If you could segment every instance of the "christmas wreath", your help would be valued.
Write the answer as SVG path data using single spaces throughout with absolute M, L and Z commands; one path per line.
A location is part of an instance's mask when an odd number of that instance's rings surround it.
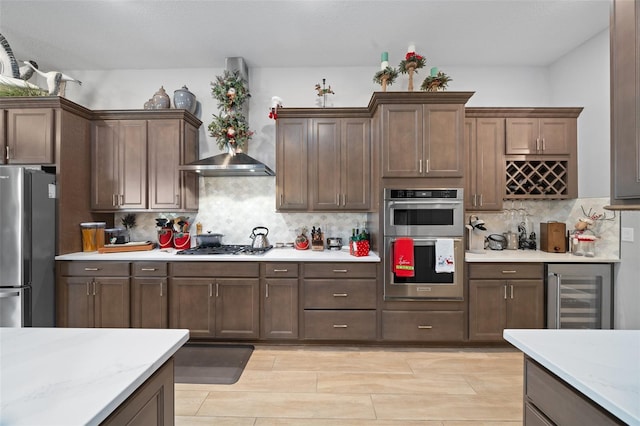
M 415 53 L 417 52 L 408 52 L 405 57 L 405 59 L 400 62 L 399 67 L 399 71 L 404 74 L 409 72 L 410 69 L 416 70 L 425 66 L 427 60 L 422 56 Z
M 433 91 L 442 90 L 446 89 L 447 85 L 452 79 L 440 70 L 436 76 L 430 76 L 425 79 L 422 84 L 420 88 L 424 91 Z
M 240 75 L 238 70 L 232 72 L 225 70 L 222 76 L 217 76 L 216 81 L 212 83 L 212 94 L 215 99 L 218 100 L 218 108 L 220 108 L 228 111 L 236 107 L 241 107 L 250 95 L 244 80 Z
M 374 75 L 373 82 L 382 85 L 385 80 L 387 85 L 392 85 L 398 75 L 398 71 L 394 68 L 388 67 L 388 66 L 384 69 L 379 71 Z
M 238 148 L 242 149 L 254 133 L 249 128 L 248 124 L 243 116 L 239 114 L 229 114 L 227 115 L 213 115 L 213 121 L 209 124 L 208 128 L 210 135 L 215 138 L 219 149 L 223 150 L 226 148 L 230 148 L 234 149 Z

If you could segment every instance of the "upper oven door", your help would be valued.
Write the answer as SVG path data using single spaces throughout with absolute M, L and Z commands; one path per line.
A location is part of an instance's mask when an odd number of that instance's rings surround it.
M 463 205 L 462 201 L 432 200 L 386 200 L 385 205 L 385 211 L 384 236 L 423 236 L 432 237 L 436 236 L 449 237 L 463 236 Z

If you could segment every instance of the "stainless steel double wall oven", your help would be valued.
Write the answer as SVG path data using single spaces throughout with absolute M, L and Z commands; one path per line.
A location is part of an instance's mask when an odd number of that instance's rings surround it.
M 463 300 L 463 272 L 464 250 L 463 241 L 464 201 L 462 188 L 439 189 L 384 189 L 384 292 L 385 300 Z M 399 276 L 393 271 L 395 241 L 399 238 L 409 238 L 413 240 L 414 273 L 412 277 Z M 453 272 L 436 272 L 436 243 L 438 239 L 453 239 Z

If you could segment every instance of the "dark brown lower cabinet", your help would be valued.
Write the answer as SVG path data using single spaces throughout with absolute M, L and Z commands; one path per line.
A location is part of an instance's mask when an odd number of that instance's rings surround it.
M 414 342 L 425 341 L 454 342 L 460 342 L 464 340 L 464 311 L 390 311 L 386 310 L 382 312 L 382 339 L 386 341 L 410 341 Z
M 125 262 L 58 262 L 57 294 L 57 325 L 63 327 L 101 327 L 124 328 L 130 327 L 130 291 L 129 264 Z
M 134 262 L 132 265 L 132 292 L 131 315 L 131 323 L 132 327 L 146 328 L 168 328 L 168 288 L 167 263 L 163 262 Z
M 542 264 L 469 264 L 469 341 L 503 341 L 502 335 L 505 328 L 517 329 L 522 328 L 544 328 L 544 285 Z
M 306 339 L 313 340 L 367 340 L 371 341 L 376 339 L 376 310 L 304 310 L 304 317 L 305 329 L 304 334 Z
M 525 360 L 524 371 L 524 426 L 553 425 L 570 425 L 593 426 L 621 425 L 625 424 L 570 385 L 527 356 Z
M 102 425 L 154 426 L 167 426 L 175 424 L 174 379 L 174 363 L 172 357 L 146 381 L 105 420 Z
M 268 339 L 297 339 L 299 334 L 298 319 L 298 278 L 266 278 L 262 298 L 261 337 Z

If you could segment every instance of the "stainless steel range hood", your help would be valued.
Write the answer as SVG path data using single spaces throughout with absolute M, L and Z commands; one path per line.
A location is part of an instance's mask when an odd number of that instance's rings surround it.
M 180 170 L 194 172 L 202 176 L 207 177 L 242 176 L 274 176 L 275 172 L 266 165 L 244 153 L 239 152 L 234 155 L 225 153 L 210 157 L 185 165 L 179 167 Z M 237 70 L 248 84 L 248 69 L 243 57 L 233 57 L 225 59 L 225 67 L 228 71 L 232 72 Z M 243 115 L 248 118 L 248 101 L 243 107 Z

